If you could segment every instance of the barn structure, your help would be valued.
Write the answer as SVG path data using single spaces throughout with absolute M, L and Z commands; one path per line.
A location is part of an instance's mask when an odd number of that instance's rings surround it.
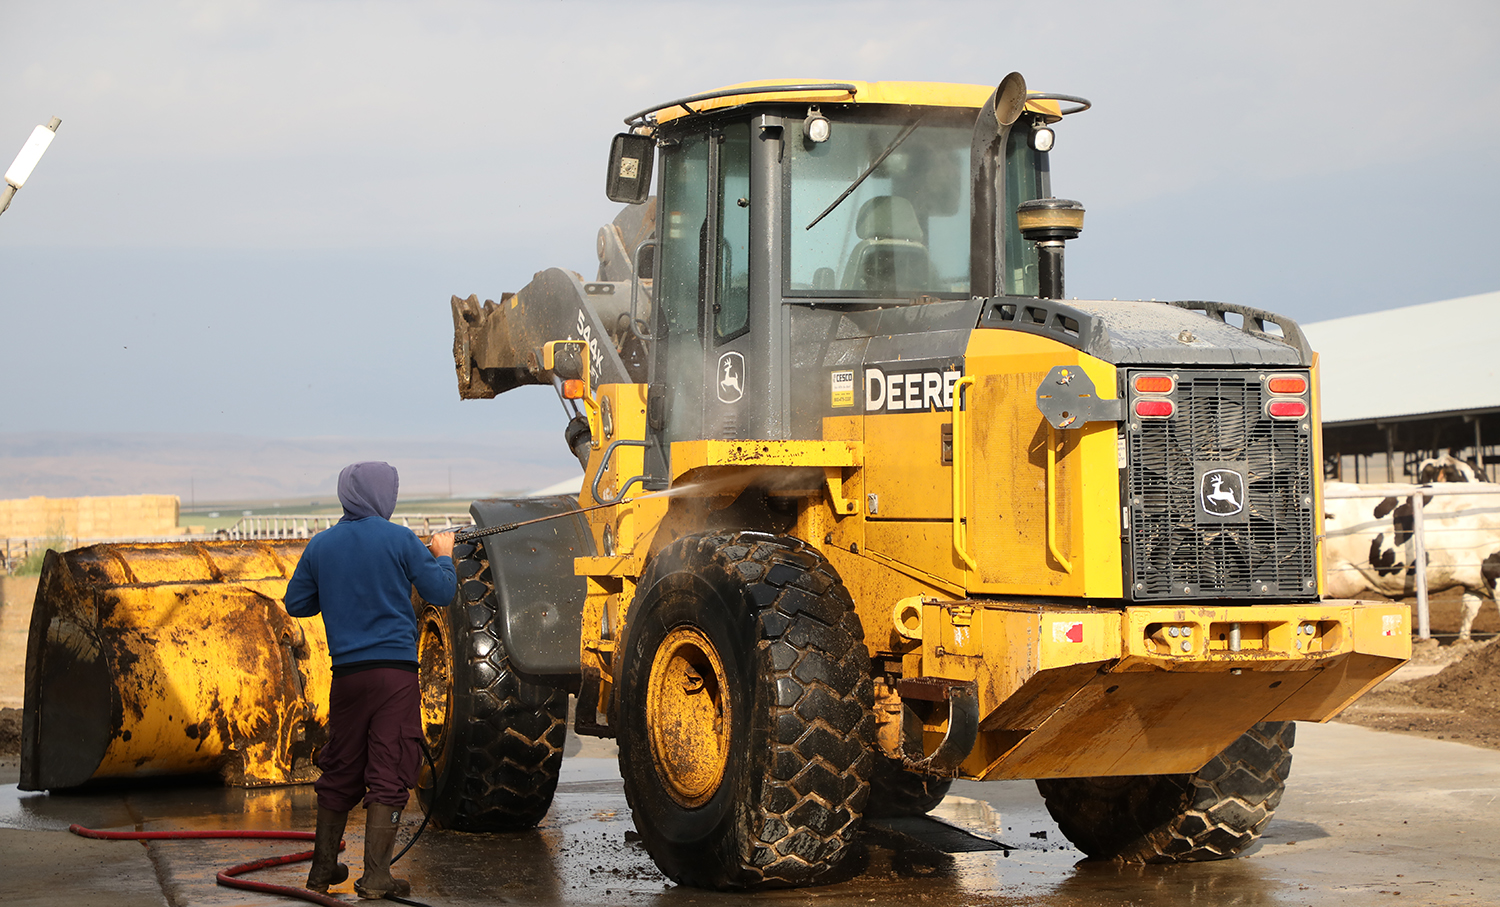
M 1420 461 L 1447 454 L 1471 464 L 1484 482 L 1500 479 L 1500 291 L 1307 324 L 1302 327 L 1320 362 L 1325 478 L 1359 483 L 1415 481 Z

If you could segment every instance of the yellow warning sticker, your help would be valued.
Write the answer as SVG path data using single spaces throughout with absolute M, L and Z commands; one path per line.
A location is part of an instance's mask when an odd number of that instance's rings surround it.
M 833 407 L 849 407 L 854 405 L 855 399 L 855 383 L 853 370 L 833 371 L 831 377 L 831 403 Z

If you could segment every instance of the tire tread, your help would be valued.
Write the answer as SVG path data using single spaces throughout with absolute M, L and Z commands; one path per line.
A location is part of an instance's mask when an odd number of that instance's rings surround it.
M 683 538 L 655 557 L 639 585 L 649 589 L 659 569 L 688 569 L 736 584 L 750 618 L 758 696 L 749 745 L 759 770 L 750 772 L 756 794 L 739 805 L 742 814 L 732 846 L 705 848 L 697 852 L 664 844 L 648 827 L 639 829 L 659 868 L 680 884 L 719 889 L 754 889 L 800 886 L 818 882 L 843 858 L 852 843 L 868 797 L 873 735 L 873 690 L 862 627 L 840 578 L 819 552 L 799 540 L 755 532 L 717 532 Z
M 1237 856 L 1256 842 L 1271 820 L 1283 794 L 1289 773 L 1296 726 L 1293 722 L 1259 722 L 1196 773 L 1104 779 L 1077 778 L 1037 780 L 1050 813 L 1071 842 L 1090 857 L 1129 863 L 1174 863 L 1212 861 Z
M 464 684 L 467 690 L 454 690 L 453 710 L 466 700 L 472 704 L 465 715 L 450 715 L 447 752 L 433 788 L 419 788 L 425 806 L 431 805 L 434 820 L 440 827 L 469 832 L 519 831 L 534 827 L 548 812 L 555 792 L 567 733 L 567 692 L 524 682 L 514 672 L 496 626 L 497 609 L 493 583 L 483 545 L 461 546 L 455 551 L 461 571 L 473 576 L 460 590 L 468 604 L 458 605 L 449 622 L 454 685 Z M 471 595 L 470 585 L 483 585 L 483 594 Z

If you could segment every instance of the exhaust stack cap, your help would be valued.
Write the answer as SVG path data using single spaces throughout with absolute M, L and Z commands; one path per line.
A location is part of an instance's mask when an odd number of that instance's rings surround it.
M 1027 240 L 1039 242 L 1066 241 L 1076 238 L 1080 234 L 1083 225 L 1085 210 L 1081 203 L 1073 200 L 1048 197 L 1021 202 L 1017 210 L 1018 229 Z

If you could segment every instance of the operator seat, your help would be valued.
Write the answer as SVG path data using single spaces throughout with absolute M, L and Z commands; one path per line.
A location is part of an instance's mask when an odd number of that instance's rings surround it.
M 860 241 L 853 250 L 846 264 L 841 285 L 842 289 L 893 295 L 911 291 L 920 292 L 930 288 L 931 261 L 914 207 L 909 199 L 899 196 L 877 196 L 864 202 L 857 214 L 855 228 Z

